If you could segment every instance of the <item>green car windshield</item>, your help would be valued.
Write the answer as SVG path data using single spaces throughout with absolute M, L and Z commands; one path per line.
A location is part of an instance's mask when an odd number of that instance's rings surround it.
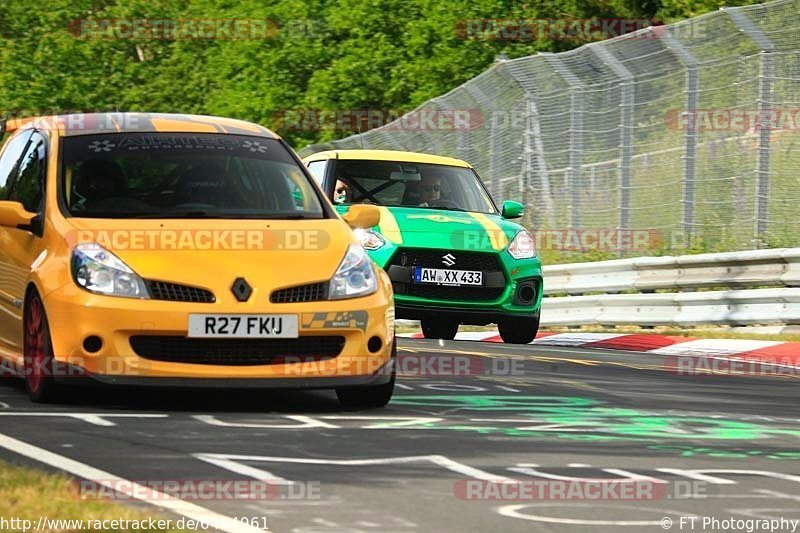
M 336 167 L 336 185 L 334 191 L 334 202 L 338 204 L 367 203 L 391 207 L 415 207 L 496 214 L 496 208 L 476 174 L 471 168 L 467 168 L 433 164 L 362 160 L 338 160 Z

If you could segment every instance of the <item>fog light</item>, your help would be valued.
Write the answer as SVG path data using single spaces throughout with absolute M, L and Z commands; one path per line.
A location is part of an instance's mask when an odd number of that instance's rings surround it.
M 525 303 L 529 303 L 533 301 L 535 297 L 535 292 L 532 286 L 524 286 L 519 289 L 519 300 Z
M 536 280 L 532 280 L 525 280 L 518 283 L 514 296 L 513 305 L 523 305 L 528 306 L 534 304 L 538 295 L 538 285 Z
M 371 353 L 375 353 L 379 351 L 383 347 L 383 343 L 380 337 L 374 336 L 369 339 L 369 340 L 367 345 L 368 349 Z
M 88 336 L 83 342 L 83 347 L 86 352 L 91 353 L 95 353 L 101 350 L 103 346 L 103 342 L 101 338 L 97 336 Z

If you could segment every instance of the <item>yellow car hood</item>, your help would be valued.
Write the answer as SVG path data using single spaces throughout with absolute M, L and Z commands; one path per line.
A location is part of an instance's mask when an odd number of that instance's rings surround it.
M 276 221 L 270 220 L 247 220 L 193 219 L 189 220 L 115 219 L 72 219 L 68 220 L 73 229 L 67 239 L 71 245 L 83 242 L 96 242 L 112 252 L 144 279 L 167 281 L 210 289 L 218 295 L 230 293 L 230 288 L 236 278 L 244 277 L 256 291 L 270 291 L 277 288 L 328 280 L 332 277 L 343 258 L 349 245 L 357 241 L 346 223 L 339 219 Z

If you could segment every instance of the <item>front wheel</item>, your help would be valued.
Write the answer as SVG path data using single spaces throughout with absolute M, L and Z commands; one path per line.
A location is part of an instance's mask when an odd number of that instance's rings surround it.
M 351 387 L 336 388 L 337 399 L 344 408 L 367 409 L 381 408 L 387 405 L 390 401 L 393 394 L 396 377 L 396 356 L 397 354 L 396 337 L 392 344 L 391 360 L 392 368 L 390 381 L 386 384 Z
M 498 324 L 498 328 L 501 338 L 505 343 L 522 344 L 529 344 L 535 339 L 538 332 L 540 320 L 540 315 L 538 314 L 534 317 L 511 317 L 502 319 Z
M 453 340 L 458 332 L 459 323 L 448 319 L 421 319 L 421 325 L 423 334 L 426 339 L 436 339 Z
M 54 400 L 59 392 L 53 377 L 53 351 L 48 322 L 42 301 L 37 292 L 33 292 L 28 298 L 25 307 L 23 325 L 24 323 L 24 369 L 26 390 L 30 399 L 34 402 L 43 403 Z

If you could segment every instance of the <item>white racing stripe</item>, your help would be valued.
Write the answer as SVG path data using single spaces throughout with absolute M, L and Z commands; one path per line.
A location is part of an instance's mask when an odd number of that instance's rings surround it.
M 651 350 L 643 350 L 641 346 L 631 345 L 627 350 L 648 354 L 670 356 L 734 356 L 738 354 L 756 351 L 787 343 L 780 341 L 771 341 L 728 339 L 694 339 Z M 628 336 L 632 334 L 602 333 L 581 333 L 560 333 L 538 338 L 530 344 L 541 346 L 581 347 L 593 343 Z M 498 335 L 497 331 L 467 332 L 457 334 L 455 340 L 482 341 Z M 411 337 L 416 334 L 399 334 L 398 337 Z M 624 346 L 616 349 L 625 350 Z
M 201 522 L 226 533 L 261 533 L 263 530 L 235 520 L 229 517 L 138 484 L 90 466 L 2 434 L 0 434 L 0 447 L 38 462 L 43 463 L 80 478 L 133 498 L 137 495 L 147 495 L 142 501 L 170 512 Z
M 455 340 L 481 341 L 488 338 L 495 337 L 500 334 L 497 332 L 461 332 L 457 334 Z
M 535 340 L 533 344 L 540 345 L 571 346 L 580 346 L 595 342 L 602 341 L 624 336 L 624 334 L 608 333 L 561 333 L 541 338 Z
M 720 356 L 737 354 L 762 349 L 784 343 L 780 341 L 766 341 L 750 340 L 728 339 L 696 339 L 698 340 L 688 341 L 649 351 L 646 353 L 661 355 L 716 355 Z

